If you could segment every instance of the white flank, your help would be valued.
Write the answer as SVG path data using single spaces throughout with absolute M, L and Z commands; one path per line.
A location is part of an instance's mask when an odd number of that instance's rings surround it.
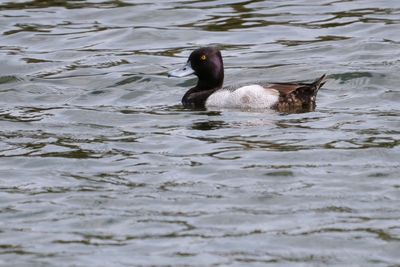
M 217 91 L 208 97 L 206 103 L 206 107 L 230 108 L 251 109 L 266 109 L 270 108 L 278 102 L 279 98 L 279 94 L 277 90 L 273 89 L 264 88 L 259 85 L 247 85 L 239 88 L 235 90 L 222 89 Z

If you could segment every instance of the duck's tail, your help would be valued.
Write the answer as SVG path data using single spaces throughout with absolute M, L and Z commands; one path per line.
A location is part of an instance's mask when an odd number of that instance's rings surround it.
M 318 91 L 325 83 L 327 79 L 327 75 L 325 74 L 323 75 L 319 78 L 315 80 L 315 81 L 311 83 L 311 87 L 313 91 L 314 96 L 316 95 Z

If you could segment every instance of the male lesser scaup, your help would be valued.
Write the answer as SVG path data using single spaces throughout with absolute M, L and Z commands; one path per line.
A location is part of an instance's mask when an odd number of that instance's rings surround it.
M 193 74 L 198 77 L 197 85 L 186 92 L 182 99 L 182 103 L 185 107 L 198 108 L 213 107 L 222 108 L 261 109 L 272 109 L 283 112 L 289 112 L 312 111 L 315 107 L 315 101 L 318 90 L 322 87 L 326 79 L 326 75 L 321 76 L 320 78 L 311 83 L 261 83 L 238 87 L 223 88 L 224 70 L 222 57 L 220 52 L 217 48 L 211 47 L 204 47 L 195 50 L 191 53 L 185 66 L 182 68 L 169 72 L 168 76 L 177 77 L 184 77 Z

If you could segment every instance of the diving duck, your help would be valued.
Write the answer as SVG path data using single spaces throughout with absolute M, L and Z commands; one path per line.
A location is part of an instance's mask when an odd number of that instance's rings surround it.
M 313 111 L 315 108 L 316 96 L 320 88 L 324 85 L 326 78 L 325 74 L 311 83 L 291 82 L 272 82 L 274 83 L 262 82 L 254 83 L 247 85 L 223 87 L 224 73 L 223 59 L 220 51 L 214 47 L 203 47 L 193 51 L 190 55 L 185 65 L 181 68 L 168 73 L 168 77 L 184 77 L 193 74 L 198 77 L 197 85 L 186 92 L 182 99 L 182 103 L 185 107 L 192 108 L 228 108 L 251 109 L 272 109 L 281 112 L 296 112 Z

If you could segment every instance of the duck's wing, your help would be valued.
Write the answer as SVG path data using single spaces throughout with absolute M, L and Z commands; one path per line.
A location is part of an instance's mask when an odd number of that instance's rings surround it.
M 266 84 L 263 88 L 269 89 L 273 89 L 279 92 L 279 100 L 276 105 L 275 109 L 282 112 L 292 112 L 313 111 L 315 108 L 315 102 L 318 91 L 324 84 L 326 81 L 326 76 L 325 74 L 311 83 L 276 83 Z
M 281 94 L 279 95 L 289 95 L 301 89 L 301 91 L 308 91 L 311 95 L 315 96 L 320 88 L 323 86 L 326 81 L 326 74 L 325 74 L 311 83 L 271 83 L 264 85 L 265 88 L 278 90 L 277 91 Z

